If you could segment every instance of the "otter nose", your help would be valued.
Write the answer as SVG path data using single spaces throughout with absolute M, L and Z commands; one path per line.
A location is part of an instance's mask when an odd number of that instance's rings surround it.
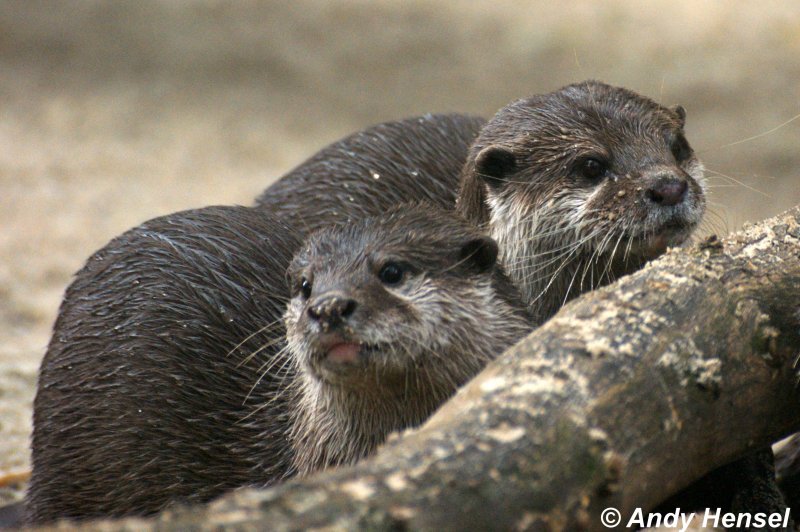
M 684 179 L 671 176 L 656 179 L 648 188 L 646 192 L 647 198 L 654 203 L 664 206 L 673 206 L 679 204 L 684 198 L 688 188 L 688 182 Z
M 353 314 L 357 306 L 356 301 L 341 294 L 323 294 L 312 301 L 307 310 L 308 314 L 313 320 L 318 321 L 324 328 L 336 326 Z

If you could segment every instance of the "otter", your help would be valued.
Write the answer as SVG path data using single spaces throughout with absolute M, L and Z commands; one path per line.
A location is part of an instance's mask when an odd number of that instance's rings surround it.
M 172 502 L 201 502 L 243 485 L 262 486 L 291 473 L 291 450 L 286 441 L 289 407 L 276 392 L 283 381 L 279 369 L 267 371 L 266 366 L 283 347 L 285 335 L 281 318 L 285 308 L 285 270 L 302 241 L 287 225 L 249 207 L 211 207 L 172 214 L 151 220 L 119 236 L 89 258 L 66 292 L 40 372 L 35 400 L 32 445 L 32 476 L 26 500 L 27 522 L 39 523 L 55 519 L 152 514 Z
M 291 264 L 292 279 L 301 268 L 314 282 L 313 304 L 297 300 L 310 286 L 295 280 L 285 331 L 282 318 L 288 297 L 284 272 L 301 243 L 293 230 L 262 212 L 244 207 L 210 207 L 157 218 L 123 234 L 92 256 L 67 291 L 40 374 L 34 408 L 33 473 L 26 503 L 27 522 L 40 523 L 55 519 L 152 514 L 175 502 L 203 502 L 239 486 L 264 486 L 291 476 L 345 460 L 332 446 L 322 452 L 325 458 L 310 456 L 311 417 L 295 417 L 300 408 L 315 408 L 309 395 L 296 395 L 297 384 L 309 376 L 302 363 L 287 360 L 286 336 L 296 351 L 301 334 L 316 347 L 337 338 L 349 340 L 325 351 L 345 358 L 343 367 L 368 351 L 370 359 L 359 368 L 361 378 L 381 375 L 385 393 L 374 392 L 370 397 L 383 399 L 382 422 L 360 426 L 364 447 L 351 452 L 350 461 L 371 451 L 391 431 L 420 423 L 461 384 L 530 329 L 527 309 L 496 263 L 497 243 L 450 212 L 437 212 L 436 207 L 404 207 L 383 217 L 327 231 L 311 240 Z M 358 274 L 380 257 L 385 259 L 378 276 L 392 288 L 363 287 L 350 294 L 361 308 L 338 311 L 332 293 L 344 294 L 357 272 L 345 269 L 358 264 Z M 371 319 L 380 315 L 420 334 L 414 343 L 403 329 L 368 339 L 366 322 L 358 335 L 352 327 L 367 311 Z M 327 330 L 323 336 L 312 337 L 306 317 Z M 301 319 L 291 319 L 292 310 L 305 303 L 312 307 Z M 325 368 L 326 360 L 314 358 L 314 367 Z M 339 328 L 336 315 L 348 323 Z
M 291 436 L 295 468 L 301 476 L 329 466 L 351 464 L 370 454 L 392 432 L 419 425 L 463 384 L 494 358 L 532 329 L 531 318 L 518 293 L 497 264 L 498 247 L 495 241 L 456 215 L 423 205 L 399 207 L 382 216 L 364 219 L 354 224 L 315 233 L 290 265 L 291 295 L 285 317 L 289 355 L 295 370 Z
M 480 119 L 455 115 L 435 115 L 377 126 L 333 144 L 261 193 L 255 207 L 283 218 L 290 217 L 297 228 L 308 227 L 308 231 L 355 218 L 380 214 L 400 202 L 424 199 L 440 207 L 455 209 L 467 220 L 482 228 L 499 243 L 501 261 L 540 324 L 571 298 L 640 268 L 645 262 L 686 241 L 700 221 L 705 210 L 705 183 L 703 168 L 683 133 L 687 113 L 680 105 L 668 108 L 634 92 L 595 81 L 587 81 L 511 103 L 482 126 Z M 451 170 L 463 152 L 459 178 Z M 430 137 L 434 150 L 421 149 Z

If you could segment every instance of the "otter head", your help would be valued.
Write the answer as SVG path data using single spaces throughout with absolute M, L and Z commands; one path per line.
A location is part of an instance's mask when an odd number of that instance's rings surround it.
M 500 354 L 492 351 L 502 335 L 485 324 L 503 319 L 517 324 L 521 318 L 506 318 L 513 308 L 507 301 L 516 295 L 510 285 L 499 282 L 496 268 L 497 243 L 454 215 L 437 212 L 435 208 L 404 206 L 387 214 L 344 227 L 322 231 L 312 236 L 288 269 L 292 297 L 285 315 L 288 342 L 297 369 L 321 386 L 358 391 L 366 396 L 396 396 L 408 393 L 408 386 L 430 388 L 414 393 L 438 402 L 482 367 L 488 357 Z
M 390 432 L 420 424 L 461 385 L 530 329 L 530 317 L 515 288 L 497 266 L 498 245 L 454 213 L 446 213 L 429 206 L 401 206 L 384 215 L 314 234 L 295 258 L 288 272 L 292 296 L 285 314 L 289 352 L 295 366 L 298 401 L 290 436 L 295 450 L 295 466 L 301 475 L 327 466 L 351 463 L 371 453 Z
M 458 202 L 461 213 L 478 224 L 488 224 L 490 233 L 499 241 L 503 263 L 539 321 L 546 319 L 570 298 L 639 268 L 644 262 L 685 241 L 699 223 L 705 209 L 703 168 L 684 136 L 685 110 L 679 106 L 668 108 L 628 90 L 589 80 L 548 94 L 516 102 L 501 110 L 484 128 L 471 149 L 465 168 Z

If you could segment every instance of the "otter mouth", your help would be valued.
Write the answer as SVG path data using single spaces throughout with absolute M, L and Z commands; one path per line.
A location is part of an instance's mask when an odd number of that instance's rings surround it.
M 632 247 L 631 252 L 636 255 L 640 256 L 646 260 L 651 260 L 660 256 L 670 247 L 676 247 L 681 245 L 687 240 L 694 230 L 696 224 L 687 223 L 685 220 L 673 218 L 664 223 L 655 231 L 649 231 L 636 237 L 636 244 Z
M 337 343 L 330 347 L 325 354 L 324 359 L 333 363 L 352 363 L 357 362 L 362 347 L 360 343 L 346 342 L 340 342 L 342 343 Z
M 339 334 L 332 334 L 320 337 L 309 361 L 316 376 L 323 380 L 331 381 L 333 377 L 353 372 L 356 368 L 367 367 L 371 361 L 371 355 L 385 351 L 389 344 L 377 343 L 369 343 L 353 338 Z
M 333 363 L 354 363 L 358 361 L 364 344 L 359 340 L 343 334 L 338 333 L 320 334 L 313 353 L 312 361 L 318 363 L 332 362 Z

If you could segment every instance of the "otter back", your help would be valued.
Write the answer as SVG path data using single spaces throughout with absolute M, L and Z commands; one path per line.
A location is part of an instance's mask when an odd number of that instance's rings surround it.
M 35 402 L 32 448 L 33 473 L 27 499 L 27 517 L 36 523 L 62 517 L 81 518 L 152 513 L 173 501 L 205 501 L 229 489 L 248 484 L 263 484 L 288 472 L 289 459 L 282 435 L 286 428 L 286 409 L 278 400 L 269 411 L 255 411 L 273 397 L 281 377 L 272 372 L 255 385 L 264 372 L 263 365 L 283 345 L 283 326 L 280 320 L 286 301 L 274 294 L 285 293 L 285 269 L 300 242 L 289 228 L 252 209 L 241 207 L 212 207 L 155 218 L 115 239 L 91 257 L 67 290 L 41 370 Z
M 334 223 L 371 215 L 379 215 L 388 208 L 405 202 L 424 201 L 443 208 L 453 208 L 459 186 L 459 177 L 469 149 L 486 120 L 476 117 L 452 114 L 448 115 L 431 115 L 380 124 L 349 136 L 323 149 L 268 188 L 257 198 L 257 207 L 266 209 L 305 234 Z

